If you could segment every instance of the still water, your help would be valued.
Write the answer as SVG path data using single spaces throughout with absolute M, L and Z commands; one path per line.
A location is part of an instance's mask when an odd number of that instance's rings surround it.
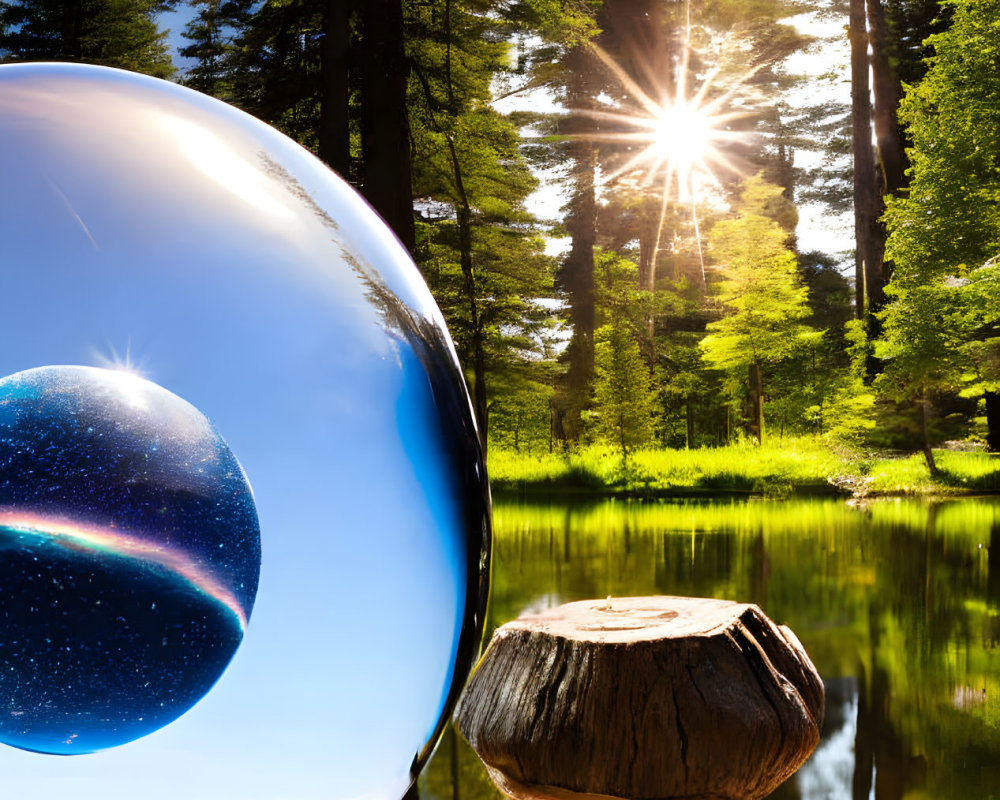
M 540 504 L 498 499 L 494 511 L 495 533 L 492 599 L 487 631 L 523 613 L 578 599 L 653 594 L 708 596 L 757 603 L 775 621 L 790 626 L 802 641 L 826 684 L 826 717 L 821 744 L 807 764 L 771 796 L 776 800 L 997 800 L 1000 796 L 1000 498 L 975 498 L 938 502 L 887 499 L 855 506 L 839 500 Z M 449 729 L 420 781 L 421 797 L 442 800 L 484 800 L 498 797 L 473 751 Z

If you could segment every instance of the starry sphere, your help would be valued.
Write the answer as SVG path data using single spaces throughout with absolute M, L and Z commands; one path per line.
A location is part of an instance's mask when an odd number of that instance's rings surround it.
M 0 621 L 0 741 L 29 750 L 59 754 L 85 753 L 125 743 L 159 728 L 185 712 L 213 686 L 240 643 L 257 588 L 261 555 L 258 521 L 250 486 L 236 458 L 202 413 L 169 391 L 127 372 L 76 366 L 28 369 L 0 381 L 0 580 L 5 600 Z
M 398 800 L 427 761 L 479 651 L 490 573 L 490 497 L 478 436 L 463 375 L 441 314 L 408 253 L 355 191 L 314 156 L 280 133 L 230 106 L 169 82 L 100 67 L 62 63 L 0 65 L 0 375 L 7 375 L 4 420 L 27 403 L 29 377 L 54 405 L 36 406 L 38 428 L 9 427 L 0 483 L 15 494 L 3 499 L 0 609 L 0 740 L 51 751 L 104 747 L 155 728 L 206 691 L 233 651 L 252 600 L 254 547 L 250 540 L 248 495 L 213 432 L 202 443 L 219 458 L 190 454 L 139 426 L 143 405 L 166 426 L 195 424 L 188 405 L 161 394 L 166 390 L 192 404 L 222 433 L 252 484 L 264 549 L 253 619 L 225 673 L 190 710 L 147 736 L 93 756 L 47 760 L 15 748 L 0 748 L 5 789 L 29 796 L 131 797 L 147 800 L 273 800 L 277 797 Z M 88 423 L 58 404 L 71 396 L 108 424 Z M 51 465 L 100 480 L 50 482 Z M 114 595 L 122 606 L 111 619 L 99 616 Z M 66 745 L 83 713 L 94 723 Z M 119 376 L 124 364 L 152 383 Z M 84 450 L 110 441 L 100 457 Z M 53 372 L 46 365 L 83 365 Z

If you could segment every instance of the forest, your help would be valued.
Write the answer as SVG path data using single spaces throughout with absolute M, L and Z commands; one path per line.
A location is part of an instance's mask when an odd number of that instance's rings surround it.
M 650 453 L 784 444 L 895 456 L 919 452 L 931 478 L 947 472 L 952 451 L 1000 451 L 1000 0 L 265 0 L 3 0 L 0 4 L 0 61 L 66 60 L 108 65 L 171 79 L 240 107 L 302 143 L 359 190 L 407 246 L 449 322 L 491 466 L 587 452 L 614 453 L 621 469 Z M 806 207 L 823 218 L 853 221 L 848 241 L 827 253 L 800 245 L 799 218 Z M 183 20 L 179 49 L 168 44 L 167 20 Z

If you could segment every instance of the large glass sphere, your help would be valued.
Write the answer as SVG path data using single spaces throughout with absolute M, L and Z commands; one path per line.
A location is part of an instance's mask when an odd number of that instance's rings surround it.
M 0 395 L 27 374 L 45 382 L 97 374 L 104 381 L 107 370 L 194 407 L 223 437 L 215 458 L 237 456 L 255 495 L 262 551 L 258 599 L 240 648 L 217 684 L 191 710 L 159 730 L 122 746 L 66 760 L 0 747 L 0 768 L 6 792 L 41 798 L 398 798 L 425 761 L 478 649 L 489 571 L 489 496 L 468 397 L 441 315 L 407 254 L 383 223 L 343 181 L 290 139 L 227 105 L 166 82 L 95 66 L 53 64 L 0 66 Z M 100 501 L 74 495 L 81 520 L 42 499 L 33 511 L 46 519 L 9 519 L 0 549 L 0 581 L 8 575 L 9 543 L 68 534 L 58 525 L 92 534 L 123 526 L 148 529 L 158 509 L 129 516 L 127 492 Z M 145 689 L 151 698 L 177 675 L 167 665 L 135 684 L 135 674 L 121 668 L 122 648 L 110 645 L 104 667 L 73 652 L 73 636 L 84 636 L 88 596 L 80 582 L 63 588 L 81 612 L 66 616 L 67 649 L 55 656 L 91 700 Z M 202 597 L 206 617 L 246 612 L 246 577 L 229 570 L 227 556 L 212 554 L 204 546 L 240 544 L 223 536 L 178 548 L 222 588 Z M 0 677 L 0 741 L 26 712 L 22 698 L 46 697 L 45 672 L 22 665 Z M 11 580 L 0 585 L 0 664 L 17 636 L 39 636 L 22 613 L 15 627 L 8 611 L 22 605 L 57 600 L 53 592 L 36 582 L 32 591 Z M 75 556 L 95 561 L 93 575 L 138 603 L 120 554 L 83 546 Z M 0 482 L 31 483 L 23 473 L 32 460 L 19 454 L 18 475 L 0 472 Z M 129 411 L 104 408 L 110 424 L 128 425 Z M 160 646 L 162 631 L 155 623 L 135 632 Z M 144 477 L 133 463 L 119 477 L 138 486 Z M 44 698 L 30 712 L 45 718 Z M 167 716 L 121 741 L 165 723 Z M 0 418 L 11 396 L 0 396 Z

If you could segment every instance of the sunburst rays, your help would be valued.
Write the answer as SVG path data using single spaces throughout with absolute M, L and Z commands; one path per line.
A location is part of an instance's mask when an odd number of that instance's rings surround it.
M 735 122 L 753 116 L 751 112 L 737 106 L 736 99 L 760 68 L 748 68 L 726 86 L 722 85 L 720 68 L 716 67 L 703 76 L 696 88 L 692 87 L 690 25 L 688 20 L 681 57 L 673 75 L 652 76 L 660 82 L 652 97 L 617 61 L 595 43 L 590 45 L 592 53 L 617 82 L 628 98 L 620 107 L 571 109 L 571 113 L 594 120 L 594 131 L 577 134 L 576 138 L 627 146 L 632 153 L 603 177 L 608 186 L 625 179 L 636 181 L 643 187 L 657 186 L 660 196 L 660 207 L 654 253 L 659 251 L 664 225 L 671 199 L 680 204 L 689 201 L 704 284 L 705 274 L 697 212 L 697 197 L 711 186 L 721 187 L 722 176 L 742 173 L 740 165 L 730 152 L 733 146 L 748 142 L 748 132 L 732 128 Z

